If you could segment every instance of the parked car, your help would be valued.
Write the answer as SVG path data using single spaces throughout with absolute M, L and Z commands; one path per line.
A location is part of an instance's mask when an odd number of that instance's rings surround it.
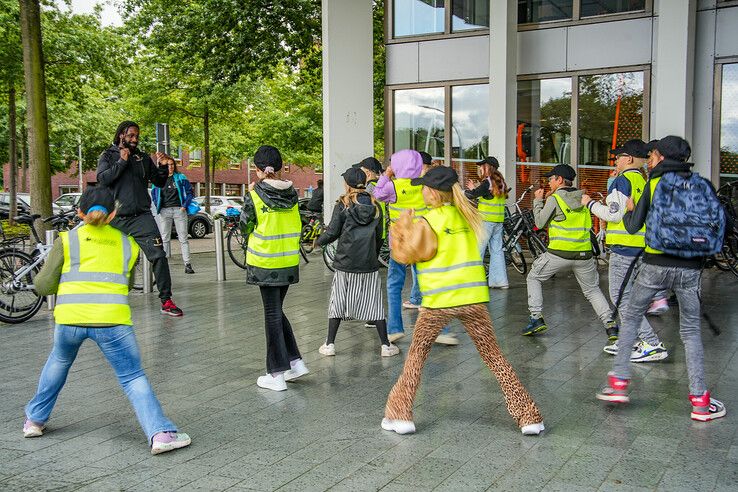
M 213 218 L 203 210 L 202 210 L 195 214 L 189 216 L 189 221 L 188 228 L 190 236 L 195 239 L 201 239 L 212 232 L 214 228 Z M 176 237 L 176 229 L 173 225 L 173 236 Z
M 60 196 L 53 202 L 58 206 L 65 211 L 66 211 L 78 208 L 79 202 L 82 194 L 78 192 L 73 193 L 67 193 Z
M 31 199 L 29 193 L 16 193 L 17 201 L 17 214 L 31 214 Z M 4 192 L 0 194 L 0 219 L 7 219 L 9 214 L 10 204 L 10 193 Z M 63 211 L 62 208 L 57 205 L 52 203 L 52 213 L 57 214 Z
M 215 220 L 226 215 L 226 211 L 230 208 L 235 208 L 240 215 L 243 205 L 243 200 L 241 197 L 233 196 L 220 196 L 210 195 L 210 213 Z M 194 197 L 195 199 L 204 211 L 205 207 L 205 196 Z

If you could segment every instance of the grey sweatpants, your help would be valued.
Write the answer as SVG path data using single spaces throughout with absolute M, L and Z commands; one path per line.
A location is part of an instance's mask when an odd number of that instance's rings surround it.
M 183 262 L 190 263 L 190 254 L 188 238 L 188 219 L 187 212 L 179 207 L 168 207 L 162 208 L 158 217 L 158 223 L 162 236 L 163 246 L 168 259 L 171 255 L 171 231 L 173 222 L 177 232 L 177 237 L 180 243 Z
M 680 322 L 680 334 L 685 350 L 690 395 L 702 395 L 707 389 L 704 376 L 704 356 L 701 335 L 699 290 L 701 282 L 701 270 L 644 264 L 635 280 L 629 301 L 621 311 L 621 324 L 618 344 L 622 347 L 631 347 L 638 333 L 638 328 L 654 296 L 659 290 L 670 289 L 674 291 L 679 302 Z M 619 350 L 614 362 L 613 370 L 616 377 L 623 379 L 630 379 L 630 350 Z
M 542 317 L 543 303 L 542 283 L 561 271 L 572 270 L 585 296 L 604 325 L 612 319 L 612 312 L 609 304 L 599 286 L 599 277 L 596 260 L 592 258 L 585 260 L 571 260 L 562 258 L 547 251 L 534 261 L 527 277 L 528 303 L 531 317 L 536 318 Z
M 609 262 L 609 293 L 612 304 L 617 306 L 619 293 L 629 267 L 636 258 L 615 253 L 610 253 Z M 652 346 L 658 345 L 660 341 L 650 324 L 644 315 L 638 327 L 638 337 Z M 624 290 L 620 304 L 619 310 L 622 314 L 630 297 L 633 284 L 638 268 L 637 266 L 631 276 Z

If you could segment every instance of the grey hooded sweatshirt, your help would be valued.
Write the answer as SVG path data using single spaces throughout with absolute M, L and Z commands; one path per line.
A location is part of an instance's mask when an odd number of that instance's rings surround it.
M 533 213 L 536 227 L 540 229 L 546 228 L 551 220 L 558 221 L 565 220 L 566 216 L 559 206 L 557 201 L 553 196 L 549 196 L 545 201 L 541 199 L 534 199 L 533 204 Z M 555 193 L 560 196 L 569 207 L 573 210 L 577 210 L 585 207 L 581 204 L 581 198 L 585 191 L 570 187 L 557 189 Z M 592 251 L 585 253 L 547 249 L 550 253 L 565 259 L 583 260 L 592 258 Z

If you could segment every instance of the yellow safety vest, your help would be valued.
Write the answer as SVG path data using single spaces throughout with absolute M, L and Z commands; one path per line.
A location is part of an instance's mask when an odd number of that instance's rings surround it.
M 551 221 L 549 224 L 549 243 L 548 248 L 552 250 L 576 252 L 592 252 L 592 245 L 590 239 L 590 230 L 592 226 L 592 222 L 590 213 L 587 207 L 582 207 L 573 211 L 558 194 L 554 193 L 553 195 L 566 218 L 562 221 Z
M 650 199 L 652 203 L 655 192 L 656 188 L 660 180 L 661 176 L 649 179 L 648 183 L 650 190 Z M 646 244 L 645 248 L 645 252 L 652 254 L 664 254 L 663 251 L 655 249 Z
M 253 232 L 249 235 L 247 248 L 246 261 L 247 265 L 268 269 L 277 269 L 295 266 L 299 265 L 299 251 L 301 230 L 302 226 L 297 203 L 291 209 L 271 209 L 253 189 L 250 194 L 254 204 L 257 221 L 257 225 Z
M 506 201 L 506 197 L 504 195 L 499 197 L 493 197 L 492 199 L 478 198 L 478 209 L 483 220 L 487 222 L 491 222 L 500 223 L 504 222 Z
M 429 308 L 447 308 L 489 302 L 489 293 L 486 277 L 475 234 L 466 220 L 456 207 L 448 204 L 430 210 L 424 217 L 438 237 L 438 247 L 436 255 L 429 261 L 416 263 L 419 287 L 422 295 L 422 306 Z
M 128 301 L 128 290 L 129 278 L 139 252 L 139 247 L 132 238 L 109 225 L 99 226 L 85 225 L 77 229 L 60 233 L 64 254 L 64 259 L 54 312 L 55 321 L 59 324 L 76 325 L 100 324 L 121 325 L 132 325 L 131 313 Z
M 400 214 L 406 210 L 411 209 L 415 210 L 415 216 L 422 216 L 426 214 L 428 210 L 422 195 L 422 186 L 412 186 L 410 178 L 395 178 L 393 182 L 396 194 L 396 202 L 392 204 L 388 204 L 389 216 L 391 222 L 395 222 L 399 218 Z
M 641 248 L 645 248 L 645 224 L 636 234 L 630 234 L 626 229 L 623 220 L 616 222 L 607 222 L 606 244 Z M 639 201 L 644 191 L 646 182 L 639 171 L 626 171 L 620 175 L 627 178 L 631 185 L 632 195 L 635 205 Z

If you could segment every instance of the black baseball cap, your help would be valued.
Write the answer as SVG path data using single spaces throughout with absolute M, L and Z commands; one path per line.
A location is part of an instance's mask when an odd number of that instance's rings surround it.
M 94 209 L 102 211 L 108 214 L 112 213 L 115 209 L 115 199 L 113 194 L 107 187 L 99 186 L 89 186 L 83 193 L 80 198 L 79 207 L 82 212 L 86 214 L 95 207 L 100 207 Z
M 477 163 L 478 166 L 485 165 L 489 165 L 493 167 L 495 169 L 499 169 L 499 162 L 495 157 L 489 156 L 478 162 Z
M 351 166 L 356 169 L 366 168 L 373 172 L 377 174 L 382 174 L 383 170 L 380 162 L 376 158 L 372 157 L 367 157 L 358 163 Z
M 610 150 L 610 154 L 615 155 L 626 154 L 633 157 L 640 158 L 647 158 L 649 150 L 646 143 L 639 139 L 633 139 L 627 141 L 620 146 Z
M 571 166 L 564 164 L 560 164 L 555 166 L 552 170 L 545 174 L 544 173 L 544 177 L 559 176 L 569 181 L 573 181 L 576 176 L 576 172 Z
M 419 154 L 420 154 L 422 159 L 422 163 L 425 165 L 431 165 L 433 160 L 431 155 L 428 153 L 420 150 Z
M 647 150 L 657 150 L 660 154 L 666 158 L 682 162 L 686 162 L 691 155 L 691 148 L 688 142 L 684 139 L 677 136 L 671 135 L 658 140 L 650 141 L 646 146 Z
M 410 180 L 413 186 L 423 185 L 441 191 L 450 191 L 455 183 L 458 183 L 458 176 L 455 170 L 449 167 L 443 166 L 437 166 L 430 169 L 421 177 Z
M 366 175 L 360 168 L 351 167 L 345 171 L 342 175 L 345 181 L 350 187 L 355 188 L 364 188 L 366 181 Z

